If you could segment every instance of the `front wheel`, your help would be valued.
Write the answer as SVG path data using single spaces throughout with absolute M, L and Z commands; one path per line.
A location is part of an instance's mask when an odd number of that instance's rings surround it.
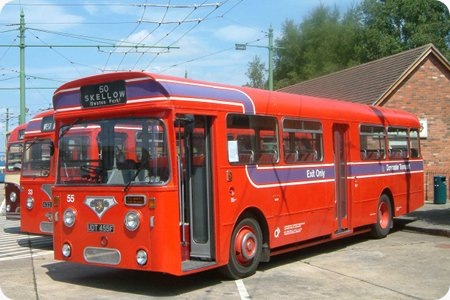
M 222 270 L 226 276 L 232 279 L 237 279 L 249 276 L 255 273 L 260 261 L 262 252 L 262 232 L 258 222 L 251 218 L 244 218 L 234 228 L 230 245 L 230 255 L 228 263 Z
M 380 198 L 378 202 L 377 211 L 377 222 L 373 226 L 371 232 L 371 236 L 378 239 L 386 237 L 392 227 L 393 222 L 392 219 L 392 211 L 390 199 L 387 195 L 383 194 Z

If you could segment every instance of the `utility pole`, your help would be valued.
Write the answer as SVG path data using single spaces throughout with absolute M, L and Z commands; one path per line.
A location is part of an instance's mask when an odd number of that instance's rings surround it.
M 268 63 L 269 71 L 269 90 L 272 91 L 273 89 L 273 52 L 274 48 L 273 43 L 273 30 L 272 26 L 270 26 L 268 36 L 268 40 L 269 46 L 268 44 L 269 59 Z
M 45 47 L 50 48 L 59 48 L 57 47 L 74 48 L 78 47 L 87 48 L 132 48 L 139 49 L 143 48 L 148 49 L 168 49 L 166 50 L 175 49 L 179 49 L 179 47 L 165 46 L 149 46 L 137 44 L 133 45 L 25 45 L 25 32 L 26 28 L 25 23 L 25 15 L 22 9 L 20 14 L 19 35 L 19 45 L 0 45 L 0 47 L 19 47 L 20 51 L 20 69 L 19 74 L 20 88 L 19 86 L 20 94 L 20 106 L 19 125 L 25 123 L 26 110 L 25 97 L 25 81 L 26 77 L 25 68 L 25 48 L 36 47 L 41 48 Z
M 264 48 L 268 49 L 268 87 L 271 92 L 273 89 L 273 51 L 276 49 L 283 49 L 280 47 L 275 47 L 273 44 L 273 30 L 272 26 L 269 27 L 268 36 L 268 46 L 253 45 L 245 44 L 235 44 L 235 50 L 246 50 L 247 47 Z
M 20 46 L 19 44 L 20 52 L 20 106 L 19 125 L 25 123 L 26 108 L 25 105 L 25 27 L 24 14 L 23 10 L 21 10 L 20 19 L 20 25 L 19 29 L 20 33 Z
M 6 113 L 5 128 L 5 132 L 8 132 L 9 130 L 9 108 L 6 108 Z

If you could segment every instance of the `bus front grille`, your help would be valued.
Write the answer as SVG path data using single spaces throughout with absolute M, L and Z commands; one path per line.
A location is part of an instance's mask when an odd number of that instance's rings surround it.
M 120 253 L 117 249 L 107 248 L 86 247 L 84 250 L 84 257 L 87 262 L 91 263 L 95 263 L 111 265 L 117 265 L 121 262 L 121 257 Z
M 41 222 L 40 225 L 40 231 L 46 233 L 53 233 L 53 223 L 51 222 Z

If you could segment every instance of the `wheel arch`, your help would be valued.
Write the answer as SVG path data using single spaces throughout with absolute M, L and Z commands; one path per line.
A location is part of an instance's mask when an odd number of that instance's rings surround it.
M 236 224 L 238 224 L 242 219 L 247 218 L 252 218 L 256 220 L 259 224 L 262 231 L 263 243 L 262 248 L 263 246 L 263 251 L 261 261 L 266 262 L 268 262 L 270 257 L 270 246 L 269 241 L 270 243 L 268 223 L 265 216 L 262 211 L 255 207 L 248 207 L 241 213 L 235 223 Z
M 380 195 L 380 198 L 382 195 L 386 195 L 389 199 L 390 204 L 391 208 L 392 217 L 393 217 L 395 216 L 395 212 L 394 197 L 392 192 L 390 188 L 386 187 L 382 192 Z

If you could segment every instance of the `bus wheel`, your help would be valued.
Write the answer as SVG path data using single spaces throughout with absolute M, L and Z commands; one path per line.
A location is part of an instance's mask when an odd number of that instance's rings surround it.
M 233 279 L 237 279 L 249 276 L 255 273 L 260 261 L 262 252 L 262 232 L 258 222 L 250 218 L 244 218 L 236 226 L 233 231 L 230 247 L 230 256 L 228 264 L 223 269 L 226 276 Z
M 392 226 L 392 212 L 390 200 L 387 195 L 383 194 L 380 198 L 378 202 L 377 211 L 377 222 L 372 226 L 371 236 L 378 239 L 386 237 L 390 230 Z

